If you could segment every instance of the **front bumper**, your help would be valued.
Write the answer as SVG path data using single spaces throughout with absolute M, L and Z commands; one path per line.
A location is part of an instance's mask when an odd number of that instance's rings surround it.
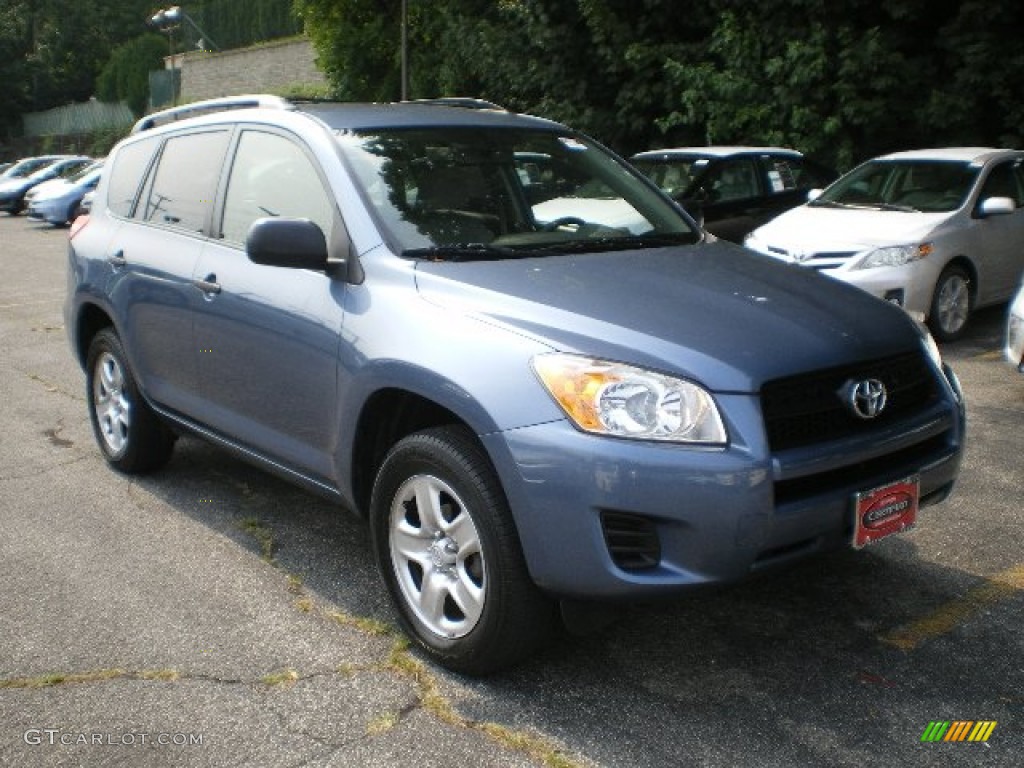
M 898 304 L 908 311 L 922 314 L 926 317 L 929 316 L 934 290 L 940 272 L 932 259 L 923 259 L 897 267 L 880 267 L 869 269 L 822 269 L 822 273 L 856 286 L 875 296 Z
M 52 224 L 59 225 L 67 223 L 67 214 L 70 205 L 70 201 L 46 201 L 38 202 L 33 200 L 28 205 L 26 211 L 27 218 L 34 221 L 46 222 Z
M 920 477 L 921 507 L 943 500 L 953 487 L 961 463 L 965 416 L 955 377 L 949 372 L 948 396 L 933 408 L 884 432 L 771 455 L 765 445 L 758 397 L 741 395 L 716 397 L 730 424 L 731 443 L 727 449 L 698 449 L 605 438 L 581 433 L 563 421 L 483 437 L 506 490 L 532 577 L 542 588 L 561 597 L 605 599 L 667 595 L 700 585 L 734 581 L 756 571 L 814 554 L 849 546 L 853 535 L 855 494 L 914 474 Z

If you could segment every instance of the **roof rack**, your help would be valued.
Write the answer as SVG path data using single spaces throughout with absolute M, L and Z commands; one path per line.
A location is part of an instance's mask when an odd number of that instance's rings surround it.
M 482 99 L 470 97 L 437 97 L 439 98 L 419 99 L 405 102 L 408 103 L 428 104 L 473 109 L 483 109 L 490 110 L 507 111 L 504 107 Z
M 269 95 L 241 95 L 200 101 L 146 115 L 134 124 L 131 133 L 136 133 L 181 120 L 222 111 L 262 107 L 274 109 L 292 110 L 296 107 L 290 102 L 280 97 Z

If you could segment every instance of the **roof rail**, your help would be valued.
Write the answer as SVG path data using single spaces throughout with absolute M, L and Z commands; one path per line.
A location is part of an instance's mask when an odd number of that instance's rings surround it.
M 458 107 L 472 109 L 479 109 L 507 111 L 504 107 L 482 99 L 470 97 L 439 97 L 437 98 L 419 99 L 410 101 L 405 103 L 430 104 L 444 106 Z
M 135 123 L 131 131 L 133 134 L 177 121 L 222 111 L 260 107 L 285 110 L 296 109 L 292 103 L 278 96 L 255 94 L 225 97 L 195 102 L 146 115 Z

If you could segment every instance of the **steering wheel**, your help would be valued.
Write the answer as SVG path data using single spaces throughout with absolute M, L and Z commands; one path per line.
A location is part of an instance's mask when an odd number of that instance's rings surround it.
M 584 220 L 575 216 L 564 216 L 541 225 L 540 230 L 546 232 L 554 231 L 560 227 L 570 225 L 575 225 L 580 228 L 588 223 Z

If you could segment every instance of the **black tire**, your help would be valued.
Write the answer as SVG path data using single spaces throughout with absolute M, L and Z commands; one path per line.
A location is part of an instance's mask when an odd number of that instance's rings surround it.
M 973 306 L 972 288 L 970 276 L 965 269 L 957 265 L 949 265 L 942 271 L 936 285 L 929 313 L 929 325 L 933 335 L 937 340 L 945 342 L 953 341 L 964 335 Z
M 409 435 L 390 449 L 377 475 L 371 502 L 371 533 L 377 563 L 403 628 L 432 659 L 453 671 L 476 675 L 489 674 L 518 662 L 538 648 L 551 633 L 556 615 L 554 602 L 542 594 L 530 579 L 508 504 L 488 458 L 472 434 L 459 427 L 440 427 Z M 419 500 L 435 502 L 422 511 Z
M 170 458 L 174 443 L 174 436 L 160 420 L 141 396 L 118 336 L 112 329 L 107 328 L 98 332 L 90 344 L 86 362 L 87 398 L 90 418 L 96 440 L 108 463 L 121 472 L 132 474 L 148 472 L 163 466 Z

